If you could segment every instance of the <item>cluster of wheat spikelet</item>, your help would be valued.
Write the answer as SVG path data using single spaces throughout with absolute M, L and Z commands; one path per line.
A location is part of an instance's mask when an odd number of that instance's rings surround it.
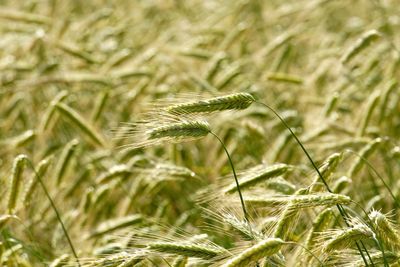
M 394 0 L 351 1 L 301 0 L 296 1 L 228 0 L 70 1 L 0 0 L 0 192 L 3 197 L 0 203 L 0 266 L 211 266 L 398 266 L 400 259 L 399 213 L 400 200 L 400 93 L 397 79 L 400 73 L 400 5 Z

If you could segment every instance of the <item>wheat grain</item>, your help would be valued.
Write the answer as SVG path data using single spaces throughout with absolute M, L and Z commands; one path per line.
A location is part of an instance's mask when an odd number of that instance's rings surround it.
M 15 212 L 16 207 L 22 181 L 22 175 L 25 162 L 28 160 L 27 156 L 22 154 L 17 156 L 14 160 L 13 164 L 12 173 L 10 180 L 11 185 L 10 188 L 10 192 L 9 194 L 7 208 L 9 213 L 11 214 Z

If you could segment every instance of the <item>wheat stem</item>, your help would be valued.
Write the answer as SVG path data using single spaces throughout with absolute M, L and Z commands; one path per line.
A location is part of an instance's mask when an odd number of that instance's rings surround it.
M 215 133 L 211 132 L 210 133 L 214 136 L 215 136 L 218 141 L 219 141 L 225 152 L 228 158 L 234 177 L 240 200 L 244 216 L 244 217 L 248 224 L 250 222 L 248 216 L 248 215 L 243 197 L 240 187 L 240 186 L 235 169 L 230 154 L 227 149 L 224 143 Z
M 64 224 L 60 214 L 51 196 L 41 177 L 35 169 L 34 166 L 31 161 L 27 158 L 26 162 L 30 165 L 31 168 L 39 182 L 45 194 L 51 205 L 52 209 L 53 209 L 60 224 L 62 228 L 62 230 L 66 238 L 72 252 L 74 256 L 79 267 L 81 266 L 79 260 L 79 258 L 77 254 L 74 246 L 66 228 Z

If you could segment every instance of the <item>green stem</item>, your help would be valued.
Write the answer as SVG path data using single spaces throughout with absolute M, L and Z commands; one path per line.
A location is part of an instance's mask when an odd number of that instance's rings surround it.
M 58 210 L 43 181 L 40 176 L 35 169 L 31 161 L 27 159 L 27 161 L 32 169 L 42 188 L 51 205 L 62 228 L 64 234 L 66 238 L 74 256 L 79 267 L 81 266 L 79 260 L 78 256 L 74 247 L 72 241 L 64 224 L 60 214 Z
M 220 143 L 222 146 L 228 158 L 234 177 L 236 185 L 240 199 L 242 208 L 246 222 L 249 224 L 250 223 L 244 201 L 241 191 L 239 183 L 234 166 L 230 155 L 224 143 L 215 133 L 211 132 L 210 132 Z

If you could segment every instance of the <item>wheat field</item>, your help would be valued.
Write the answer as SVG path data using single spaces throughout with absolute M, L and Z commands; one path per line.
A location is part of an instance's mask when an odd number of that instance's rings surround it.
M 112 0 L 0 0 L 0 247 L 0 266 L 62 266 L 111 267 L 148 266 L 302 267 L 315 266 L 400 266 L 400 89 L 400 2 L 396 0 L 267 0 Z

